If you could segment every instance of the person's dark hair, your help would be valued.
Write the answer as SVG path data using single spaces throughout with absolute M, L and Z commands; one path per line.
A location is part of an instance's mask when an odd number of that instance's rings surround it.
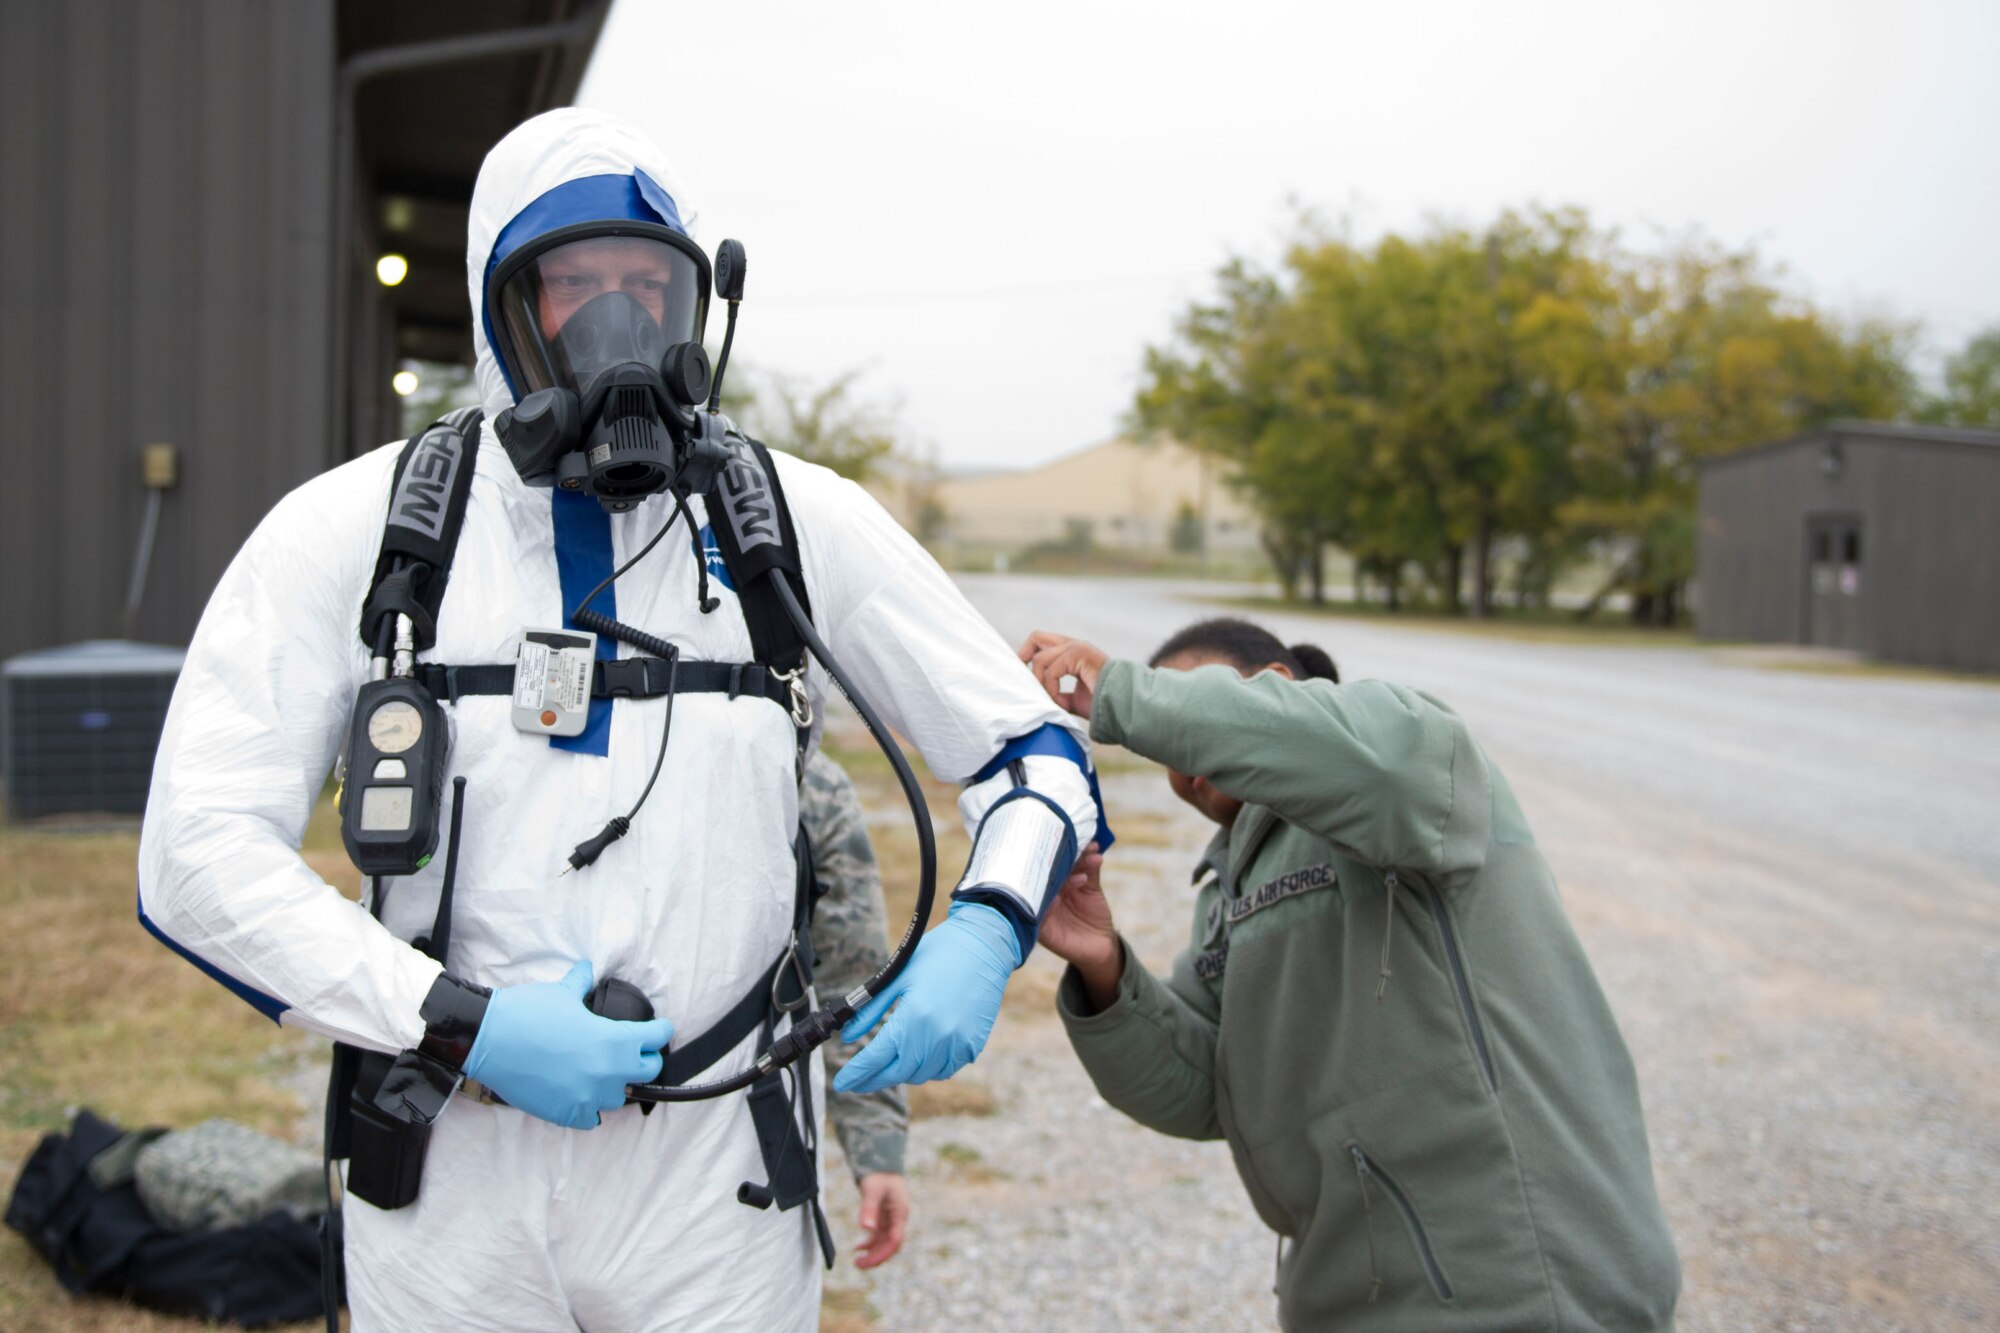
M 1273 662 L 1284 665 L 1297 679 L 1323 679 L 1337 683 L 1341 677 L 1331 656 L 1315 645 L 1302 643 L 1288 647 L 1269 631 L 1247 620 L 1231 617 L 1220 617 L 1194 623 L 1175 633 L 1152 654 L 1148 665 L 1156 666 L 1168 659 L 1190 653 L 1221 658 L 1243 670 L 1255 670 Z

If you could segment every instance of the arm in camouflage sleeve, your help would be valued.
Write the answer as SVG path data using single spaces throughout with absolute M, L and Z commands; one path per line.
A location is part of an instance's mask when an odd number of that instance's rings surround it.
M 824 997 L 853 989 L 886 963 L 889 952 L 882 884 L 857 794 L 845 771 L 817 752 L 807 766 L 801 793 L 801 818 L 812 847 L 815 873 L 824 890 L 810 932 L 816 959 L 815 988 Z M 823 1047 L 828 1082 L 827 1111 L 856 1179 L 876 1172 L 902 1173 L 909 1114 L 901 1087 L 864 1094 L 833 1092 L 830 1081 L 866 1043 L 850 1044 L 835 1038 Z

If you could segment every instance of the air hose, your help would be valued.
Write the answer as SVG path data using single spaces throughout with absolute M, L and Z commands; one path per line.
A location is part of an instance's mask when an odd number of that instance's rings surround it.
M 742 1089 L 759 1079 L 792 1064 L 834 1036 L 872 997 L 882 992 L 908 964 L 929 920 L 936 891 L 936 852 L 934 831 L 922 790 L 903 753 L 861 692 L 854 686 L 814 628 L 783 573 L 774 569 L 763 576 L 772 579 L 788 618 L 863 721 L 894 770 L 910 807 L 918 838 L 920 865 L 917 900 L 903 937 L 884 967 L 861 986 L 795 1021 L 750 1067 L 724 1080 L 694 1085 L 637 1084 L 628 1086 L 628 1096 L 641 1102 L 686 1102 L 709 1099 Z

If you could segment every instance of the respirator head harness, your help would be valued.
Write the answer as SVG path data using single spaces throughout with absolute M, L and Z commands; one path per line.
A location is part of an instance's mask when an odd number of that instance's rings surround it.
M 685 235 L 662 223 L 622 220 L 583 223 L 554 230 L 518 248 L 493 269 L 486 292 L 495 352 L 518 396 L 516 405 L 498 416 L 495 428 L 523 481 L 593 494 L 611 513 L 630 509 L 646 497 L 671 490 L 687 494 L 705 492 L 729 455 L 701 409 L 711 390 L 711 370 L 701 342 L 710 297 L 711 269 L 705 254 Z

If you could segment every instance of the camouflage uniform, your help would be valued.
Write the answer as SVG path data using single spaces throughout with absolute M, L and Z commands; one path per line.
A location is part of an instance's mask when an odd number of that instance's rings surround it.
M 824 754 L 815 753 L 807 765 L 801 791 L 801 817 L 813 849 L 815 871 L 825 895 L 818 902 L 810 937 L 818 960 L 814 983 L 818 994 L 826 997 L 853 989 L 886 963 L 889 954 L 882 884 L 858 797 L 849 776 Z M 865 1043 L 847 1044 L 836 1037 L 823 1047 L 826 1066 L 828 1115 L 856 1179 L 875 1172 L 903 1173 L 908 1120 L 907 1103 L 900 1087 L 867 1094 L 832 1092 L 832 1078 Z

